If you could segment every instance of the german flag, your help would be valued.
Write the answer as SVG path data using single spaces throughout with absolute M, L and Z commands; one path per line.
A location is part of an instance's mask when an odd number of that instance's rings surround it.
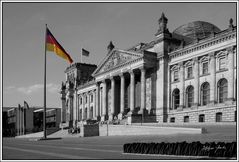
M 56 54 L 64 59 L 65 59 L 70 63 L 74 62 L 73 61 L 71 57 L 70 56 L 58 42 L 48 28 L 46 28 L 47 32 L 46 30 L 46 50 L 49 51 L 55 52 Z

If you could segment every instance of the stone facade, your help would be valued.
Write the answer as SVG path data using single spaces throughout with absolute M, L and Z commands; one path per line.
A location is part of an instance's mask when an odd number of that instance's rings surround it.
M 102 121 L 118 119 L 122 120 L 124 117 L 128 117 L 130 122 L 136 114 L 142 114 L 146 117 L 150 117 L 154 116 L 157 122 L 161 123 L 166 122 L 173 122 L 177 123 L 188 122 L 192 123 L 205 122 L 234 122 L 236 118 L 236 104 L 237 94 L 236 58 L 237 54 L 236 37 L 237 32 L 232 20 L 230 20 L 228 29 L 222 30 L 210 23 L 201 21 L 197 21 L 186 24 L 179 27 L 172 32 L 167 29 L 167 24 L 168 20 L 163 13 L 159 21 L 159 27 L 154 40 L 148 43 L 140 43 L 128 49 L 124 50 L 115 48 L 111 41 L 108 47 L 108 52 L 106 56 L 97 67 L 93 65 L 77 63 L 66 69 L 66 83 L 63 83 L 61 93 L 62 95 L 63 121 L 74 124 L 89 119 L 93 119 Z M 86 67 L 87 74 L 82 74 Z

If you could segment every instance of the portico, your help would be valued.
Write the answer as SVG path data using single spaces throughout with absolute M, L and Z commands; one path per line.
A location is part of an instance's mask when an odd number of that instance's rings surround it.
M 140 113 L 142 113 L 145 108 L 146 84 L 145 77 L 147 69 L 151 69 L 154 63 L 153 58 L 156 57 L 155 53 L 148 52 L 146 53 L 132 53 L 120 50 L 113 50 L 107 57 L 101 65 L 96 70 L 93 75 L 96 79 L 97 85 L 98 85 L 97 89 L 99 89 L 102 93 L 96 93 L 96 96 L 99 100 L 96 106 L 98 110 L 96 115 L 101 117 L 101 121 L 108 120 L 112 120 L 115 118 L 122 120 L 124 115 L 130 115 Z M 151 64 L 148 63 L 151 61 Z

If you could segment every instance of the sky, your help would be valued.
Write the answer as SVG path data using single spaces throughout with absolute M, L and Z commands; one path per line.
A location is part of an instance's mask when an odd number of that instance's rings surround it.
M 107 46 L 111 40 L 117 49 L 126 49 L 140 42 L 149 42 L 155 39 L 154 35 L 158 29 L 158 21 L 163 11 L 168 20 L 168 28 L 170 32 L 182 25 L 194 21 L 206 21 L 211 23 L 223 30 L 227 28 L 231 17 L 236 25 L 236 3 L 172 3 L 2 3 L 2 10 L 2 78 L 2 90 L 3 99 L 2 103 L 4 107 L 12 106 L 16 107 L 19 104 L 23 105 L 24 100 L 28 102 L 29 106 L 43 106 L 43 91 L 45 32 L 45 24 L 47 24 L 52 33 L 58 41 L 70 55 L 74 62 L 80 62 L 81 48 L 87 49 L 90 53 L 89 57 L 83 56 L 82 62 L 98 65 L 107 53 Z M 47 107 L 61 107 L 60 90 L 62 81 L 65 81 L 65 75 L 64 70 L 69 66 L 68 62 L 51 52 L 47 52 Z

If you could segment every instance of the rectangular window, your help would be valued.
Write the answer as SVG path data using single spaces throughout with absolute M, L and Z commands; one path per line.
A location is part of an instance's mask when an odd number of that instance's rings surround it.
M 203 114 L 199 115 L 199 122 L 205 122 L 205 116 L 206 115 Z
M 208 62 L 204 62 L 202 65 L 202 74 L 207 74 L 208 72 Z
M 192 73 L 193 75 L 192 67 L 188 67 L 187 70 L 187 78 L 192 78 L 193 77 Z
M 189 122 L 189 116 L 184 116 L 184 122 Z
M 226 67 L 226 58 L 224 57 L 225 58 L 220 58 L 219 61 L 219 70 L 227 68 Z
M 178 81 L 179 79 L 178 75 L 178 71 L 174 71 L 174 81 Z
M 216 122 L 221 122 L 222 120 L 222 114 L 223 113 L 219 112 L 217 113 L 216 114 Z

